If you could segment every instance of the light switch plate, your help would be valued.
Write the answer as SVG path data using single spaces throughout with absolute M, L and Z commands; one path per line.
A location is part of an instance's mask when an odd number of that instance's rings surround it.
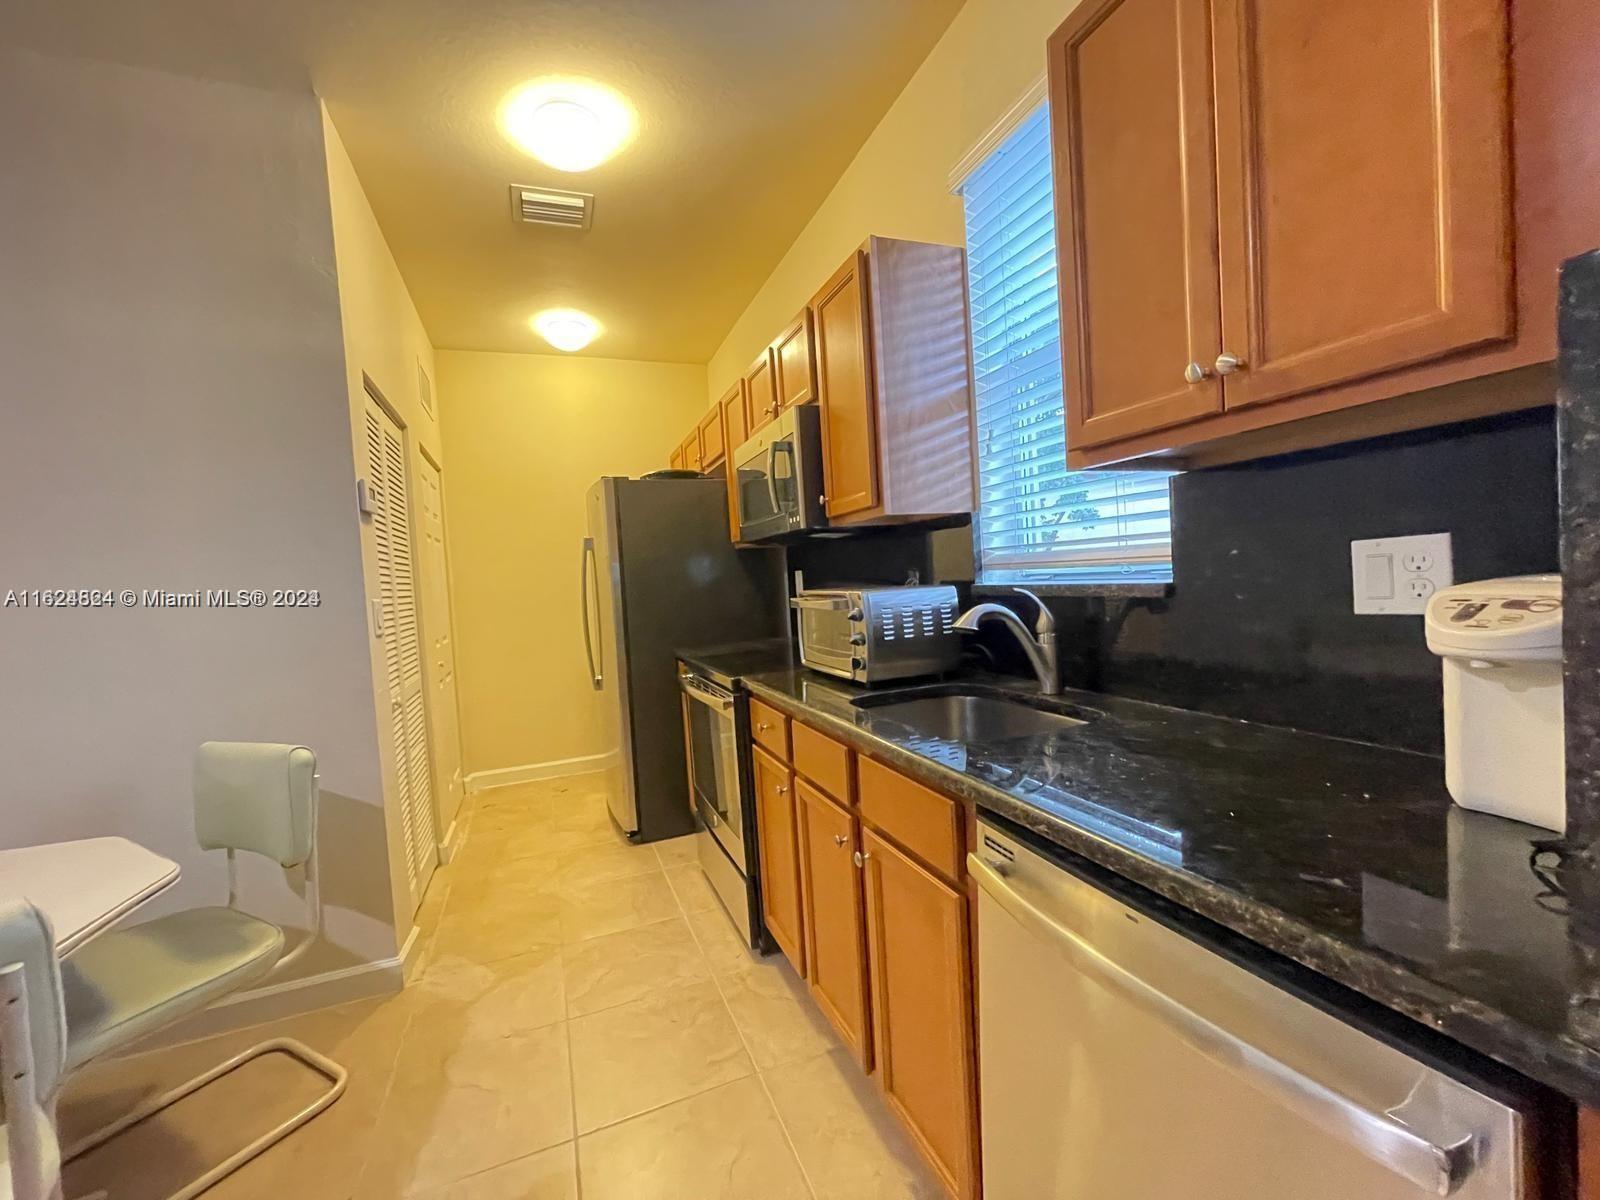
M 1450 533 L 1352 541 L 1351 554 L 1354 612 L 1358 614 L 1423 614 L 1433 593 L 1454 583 Z

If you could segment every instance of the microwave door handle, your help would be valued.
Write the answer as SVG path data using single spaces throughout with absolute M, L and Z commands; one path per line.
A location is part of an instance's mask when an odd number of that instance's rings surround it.
M 765 473 L 765 480 L 773 514 L 780 515 L 781 508 L 776 486 L 776 478 L 778 443 L 775 439 L 768 447 Z
M 594 541 L 593 537 L 584 537 L 580 562 L 580 596 L 584 639 L 587 661 L 593 689 L 599 692 L 603 685 L 603 674 L 596 666 L 594 642 L 590 619 L 590 587 L 591 573 L 594 578 L 596 595 L 598 595 L 598 575 Z
M 1056 947 L 1075 967 L 1156 1020 L 1198 1053 L 1244 1076 L 1264 1094 L 1431 1195 L 1450 1196 L 1476 1168 L 1476 1140 L 1471 1134 L 1450 1145 L 1438 1145 L 1405 1125 L 1392 1113 L 1375 1113 L 1321 1081 L 1308 1076 L 1204 1017 L 1110 958 L 1021 894 L 1008 878 L 1010 868 L 969 853 L 968 867 L 982 891 L 1017 921 Z

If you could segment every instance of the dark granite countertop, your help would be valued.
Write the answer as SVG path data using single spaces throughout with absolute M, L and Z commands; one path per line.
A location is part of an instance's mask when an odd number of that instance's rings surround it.
M 697 648 L 678 649 L 677 656 L 684 663 L 727 686 L 731 686 L 732 681 L 763 672 L 791 670 L 799 666 L 793 643 L 787 639 L 764 639 Z
M 1043 838 L 1449 1038 L 1584 1103 L 1600 1104 L 1600 955 L 1582 948 L 1558 876 L 1533 860 L 1544 831 L 1451 805 L 1440 759 L 1091 693 L 1069 692 L 1060 699 L 1090 721 L 1066 732 L 975 745 L 929 739 L 880 710 L 852 705 L 866 690 L 788 665 L 742 676 L 750 692 L 928 785 L 1017 823 Z

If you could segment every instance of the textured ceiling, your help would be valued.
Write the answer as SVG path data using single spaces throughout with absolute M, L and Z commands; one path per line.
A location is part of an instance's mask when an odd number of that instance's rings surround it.
M 571 306 L 592 312 L 607 329 L 585 354 L 673 361 L 704 362 L 961 6 L 953 0 L 446 0 L 0 0 L 8 44 L 269 87 L 314 87 L 328 105 L 433 341 L 439 347 L 515 351 L 545 351 L 525 322 L 539 308 Z M 545 74 L 590 76 L 622 92 L 639 111 L 639 136 L 619 158 L 581 176 L 554 172 L 507 144 L 494 122 L 498 104 L 517 84 Z M 511 183 L 542 184 L 596 193 L 594 226 L 588 233 L 513 225 L 508 190 Z

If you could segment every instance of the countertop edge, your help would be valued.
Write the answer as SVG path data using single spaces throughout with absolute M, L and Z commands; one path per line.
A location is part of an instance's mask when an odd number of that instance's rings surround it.
M 790 716 L 806 721 L 933 789 L 1009 819 L 1057 845 L 1348 990 L 1581 1103 L 1600 1107 L 1600 1052 L 1573 1040 L 1531 1031 L 1488 1004 L 1447 990 L 1383 956 L 1360 950 L 1309 927 L 1297 919 L 1234 890 L 1207 885 L 1135 851 L 1115 845 L 1067 821 L 915 753 L 874 736 L 757 679 L 745 679 L 744 686 L 752 694 Z M 1374 979 L 1386 979 L 1394 986 L 1375 990 Z

